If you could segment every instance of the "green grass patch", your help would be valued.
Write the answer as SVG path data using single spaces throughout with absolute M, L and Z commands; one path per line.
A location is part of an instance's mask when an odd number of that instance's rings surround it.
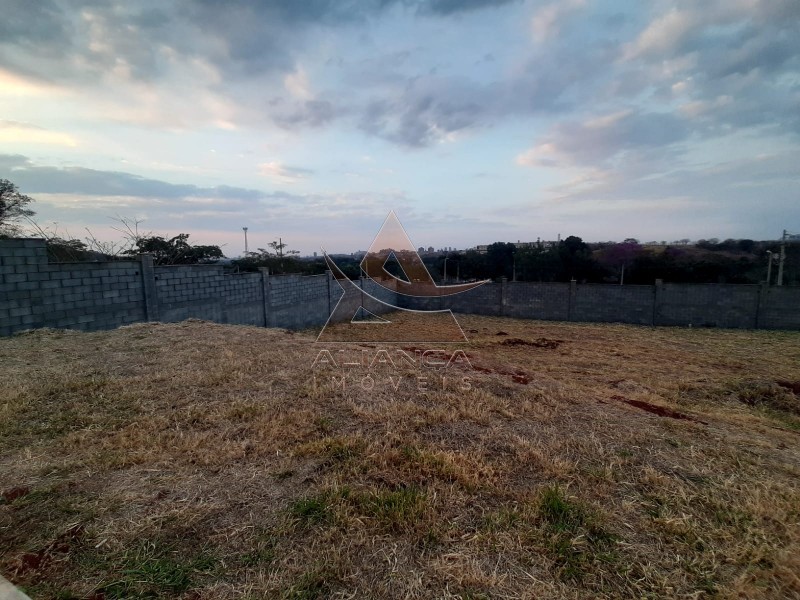
M 557 485 L 543 489 L 540 496 L 539 513 L 543 521 L 557 531 L 573 531 L 586 523 L 586 513 L 582 505 L 568 499 Z
M 320 567 L 305 573 L 301 575 L 293 585 L 281 594 L 281 598 L 285 600 L 316 600 L 331 597 L 334 587 L 339 583 L 340 579 L 330 568 Z
M 279 539 L 269 531 L 265 531 L 256 537 L 251 550 L 245 553 L 241 557 L 241 564 L 246 567 L 262 567 L 271 565 L 275 561 L 276 555 L 276 549 Z
M 296 525 L 303 528 L 319 525 L 330 525 L 346 522 L 348 517 L 357 516 L 360 520 L 369 519 L 375 522 L 379 528 L 393 532 L 400 532 L 412 529 L 420 522 L 427 508 L 426 495 L 416 487 L 401 488 L 393 490 L 384 489 L 370 490 L 352 490 L 347 486 L 339 488 L 330 488 L 295 501 L 289 506 L 289 514 Z
M 125 551 L 120 557 L 112 557 L 112 561 L 118 563 L 111 569 L 113 580 L 103 585 L 101 589 L 107 599 L 140 598 L 157 598 L 167 596 L 177 596 L 188 590 L 193 584 L 196 575 L 213 571 L 217 562 L 213 555 L 205 551 L 188 558 L 184 552 L 172 547 L 149 541 L 145 541 Z
M 323 490 L 317 493 L 292 502 L 289 508 L 289 513 L 294 522 L 301 527 L 308 527 L 316 525 L 329 524 L 334 522 L 336 505 L 341 504 L 341 500 L 350 496 L 350 488 L 345 487 L 336 489 L 332 488 Z
M 567 497 L 558 486 L 549 486 L 542 490 L 539 497 L 538 514 L 542 522 L 546 539 L 546 546 L 554 561 L 558 577 L 564 581 L 579 581 L 595 569 L 598 563 L 615 563 L 617 558 L 614 548 L 617 537 L 604 529 L 598 522 L 594 514 L 580 502 Z

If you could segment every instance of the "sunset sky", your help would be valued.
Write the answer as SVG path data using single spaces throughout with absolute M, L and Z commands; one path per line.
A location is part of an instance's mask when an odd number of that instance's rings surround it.
M 191 234 L 191 242 L 220 244 L 228 257 L 243 252 L 242 227 L 248 226 L 251 250 L 282 237 L 291 250 L 343 252 L 366 248 L 392 208 L 416 245 L 467 247 L 499 241 L 528 241 L 576 234 L 591 242 L 636 237 L 642 241 L 734 237 L 776 239 L 783 228 L 800 232 L 800 4 L 797 0 L 620 1 L 398 0 L 212 1 L 0 0 L 0 173 L 34 198 L 38 224 L 64 236 L 114 239 L 114 216 L 144 219 L 142 228 L 160 235 Z

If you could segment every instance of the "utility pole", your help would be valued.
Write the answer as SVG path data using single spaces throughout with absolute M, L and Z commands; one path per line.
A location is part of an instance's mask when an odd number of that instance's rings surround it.
M 776 286 L 783 286 L 783 273 L 785 258 L 785 246 L 787 235 L 787 230 L 784 229 L 782 234 L 780 251 L 779 258 L 779 262 L 777 280 Z
M 443 282 L 446 283 L 447 279 L 447 273 L 446 268 L 448 257 L 446 257 L 444 258 L 443 277 Z
M 623 285 L 624 283 L 624 276 L 625 268 L 625 264 L 624 262 L 622 263 L 620 281 L 620 285 Z
M 248 244 L 247 235 L 248 227 L 243 227 L 244 237 L 244 242 L 245 256 L 247 256 L 248 252 Z
M 516 262 L 515 255 L 512 255 L 512 282 L 516 282 Z
M 773 253 L 771 250 L 767 250 L 768 263 L 767 276 L 766 280 L 767 286 L 769 286 L 771 282 L 771 270 L 773 259 Z

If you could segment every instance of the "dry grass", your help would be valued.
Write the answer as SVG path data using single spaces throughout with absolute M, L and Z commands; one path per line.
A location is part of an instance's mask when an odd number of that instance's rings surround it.
M 472 343 L 452 347 L 464 349 L 470 360 L 436 371 L 398 359 L 397 346 L 312 344 L 317 331 L 299 333 L 193 322 L 137 325 L 102 333 L 39 331 L 0 341 L 0 572 L 37 598 L 535 598 L 800 598 L 800 334 L 551 323 L 480 317 L 459 317 Z M 314 362 L 320 347 L 329 347 L 335 360 L 372 361 L 383 347 L 396 364 L 339 368 Z

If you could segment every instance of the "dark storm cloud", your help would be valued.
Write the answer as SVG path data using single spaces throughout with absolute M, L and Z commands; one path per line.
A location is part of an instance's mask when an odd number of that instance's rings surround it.
M 0 177 L 12 180 L 24 192 L 32 195 L 38 193 L 67 194 L 77 194 L 89 196 L 128 196 L 148 198 L 175 199 L 190 197 L 225 198 L 247 201 L 258 201 L 267 198 L 269 194 L 256 190 L 227 186 L 203 187 L 190 184 L 175 184 L 142 177 L 125 172 L 103 171 L 78 167 L 69 167 L 37 166 L 24 156 L 16 155 L 0 155 Z

